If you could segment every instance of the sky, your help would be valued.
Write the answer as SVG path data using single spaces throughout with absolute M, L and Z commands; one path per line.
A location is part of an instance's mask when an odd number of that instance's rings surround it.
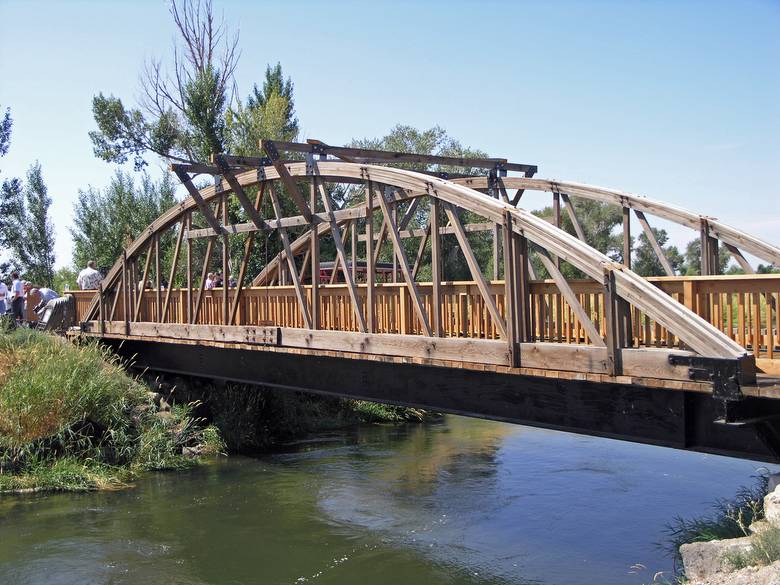
M 688 1 L 500 2 L 496 1 L 252 2 L 213 0 L 229 28 L 240 33 L 241 58 L 237 70 L 238 93 L 243 99 L 263 76 L 267 64 L 280 63 L 295 85 L 295 103 L 303 138 L 317 138 L 335 146 L 357 138 L 382 136 L 397 122 L 423 128 L 440 125 L 462 143 L 514 161 L 539 165 L 538 177 L 589 183 L 641 194 L 712 216 L 780 245 L 780 0 Z M 94 157 L 88 132 L 96 128 L 91 113 L 91 98 L 100 92 L 122 98 L 126 105 L 135 105 L 139 92 L 139 74 L 147 59 L 169 57 L 175 29 L 163 0 L 108 1 L 0 1 L 0 108 L 10 107 L 14 122 L 11 150 L 0 162 L 0 178 L 23 176 L 34 161 L 40 161 L 53 203 L 58 267 L 71 263 L 72 245 L 68 229 L 79 189 L 106 186 L 116 167 Z M 673 242 L 681 246 L 696 235 L 689 230 L 654 222 L 669 229 Z

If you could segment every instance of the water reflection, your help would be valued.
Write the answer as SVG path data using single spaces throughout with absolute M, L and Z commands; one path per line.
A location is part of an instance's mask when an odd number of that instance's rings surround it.
M 365 583 L 586 583 L 616 584 L 651 582 L 653 570 L 669 569 L 669 560 L 652 545 L 661 538 L 664 523 L 676 515 L 703 512 L 715 497 L 732 495 L 738 485 L 745 483 L 757 465 L 753 463 L 449 416 L 441 425 L 371 426 L 321 436 L 286 446 L 285 451 L 257 459 L 231 458 L 182 474 L 149 475 L 131 491 L 0 498 L 0 583 L 222 584 Z M 634 562 L 647 565 L 647 575 L 628 575 Z

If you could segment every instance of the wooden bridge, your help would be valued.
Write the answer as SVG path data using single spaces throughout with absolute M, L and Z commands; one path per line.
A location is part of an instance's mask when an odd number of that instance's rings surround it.
M 265 158 L 215 155 L 209 165 L 171 165 L 191 196 L 157 218 L 124 252 L 105 276 L 100 290 L 75 292 L 81 335 L 101 338 L 142 368 L 340 395 L 678 447 L 770 460 L 780 457 L 780 361 L 778 354 L 780 274 L 755 274 L 748 257 L 780 267 L 780 249 L 710 217 L 631 194 L 586 185 L 533 178 L 538 168 L 495 158 L 481 159 L 418 155 L 329 146 L 315 140 L 304 144 L 262 141 Z M 623 263 L 619 264 L 589 245 L 575 202 L 589 199 L 622 209 Z M 649 224 L 657 218 L 695 230 L 701 240 L 701 276 L 676 276 Z M 632 213 L 668 276 L 646 279 L 631 271 Z M 552 218 L 543 219 L 523 207 L 534 191 L 551 196 Z M 717 276 L 721 245 L 737 260 L 745 275 Z M 229 285 L 209 290 L 206 274 L 218 270 Z M 199 174 L 213 176 L 213 185 L 198 189 L 193 182 Z M 563 212 L 568 216 L 574 235 L 561 229 Z M 452 280 L 453 266 L 466 273 L 467 280 Z

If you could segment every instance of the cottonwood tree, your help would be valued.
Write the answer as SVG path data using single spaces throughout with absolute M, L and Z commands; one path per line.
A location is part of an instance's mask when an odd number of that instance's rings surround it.
M 638 244 L 634 250 L 634 257 L 632 263 L 632 270 L 642 276 L 666 276 L 666 273 L 651 244 L 645 233 L 641 232 L 637 238 Z M 652 232 L 657 242 L 661 248 L 675 273 L 677 273 L 683 269 L 684 262 L 684 258 L 676 246 L 671 245 L 667 245 L 669 238 L 665 229 L 651 228 Z
M 701 275 L 701 240 L 698 238 L 689 242 L 686 247 L 685 254 L 684 268 L 680 271 L 686 275 Z M 725 272 L 731 256 L 727 249 L 722 244 L 719 248 L 719 268 L 718 273 L 721 274 Z
M 121 256 L 123 250 L 134 239 L 157 217 L 176 203 L 174 182 L 167 173 L 160 181 L 155 181 L 146 173 L 142 173 L 140 181 L 136 181 L 130 174 L 117 170 L 107 187 L 103 189 L 88 188 L 79 192 L 77 201 L 74 205 L 74 222 L 70 230 L 74 244 L 73 262 L 76 267 L 84 267 L 89 260 L 94 260 L 103 273 Z M 166 240 L 161 242 L 163 253 L 170 247 L 167 234 Z
M 10 142 L 12 126 L 12 120 L 9 107 L 7 108 L 0 124 L 0 157 L 5 156 L 8 152 L 10 146 Z
M 224 151 L 226 136 L 225 114 L 230 103 L 234 85 L 234 75 L 239 56 L 238 34 L 230 35 L 223 22 L 216 23 L 211 0 L 173 0 L 169 9 L 178 32 L 178 42 L 174 43 L 171 70 L 166 69 L 161 59 L 153 59 L 146 64 L 141 81 L 142 100 L 138 108 L 127 108 L 120 98 L 99 94 L 93 98 L 93 113 L 98 129 L 89 133 L 96 156 L 110 162 L 123 163 L 132 158 L 137 171 L 147 165 L 145 155 L 152 153 L 169 160 L 184 162 L 206 162 L 210 154 Z
M 52 202 L 43 178 L 40 164 L 36 162 L 28 169 L 26 185 L 16 178 L 4 181 L 0 190 L 0 243 L 8 248 L 12 256 L 12 264 L 24 272 L 26 279 L 40 285 L 51 287 L 53 283 L 55 255 L 54 250 L 54 229 L 48 213 Z

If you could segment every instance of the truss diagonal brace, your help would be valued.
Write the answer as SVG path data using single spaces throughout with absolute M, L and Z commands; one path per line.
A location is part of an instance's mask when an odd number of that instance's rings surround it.
M 260 143 L 261 148 L 265 151 L 274 167 L 277 171 L 282 181 L 294 202 L 307 222 L 311 222 L 311 211 L 300 190 L 294 179 L 290 174 L 280 158 L 278 150 L 273 141 L 262 140 Z
M 213 155 L 212 159 L 218 166 L 223 176 L 240 203 L 249 218 L 258 229 L 264 228 L 264 222 L 258 211 L 251 202 L 223 156 L 224 155 Z
M 205 201 L 198 190 L 193 184 L 188 174 L 172 165 L 172 169 L 185 187 L 197 205 L 209 225 L 217 234 L 223 234 L 224 228 L 217 219 L 210 207 Z

